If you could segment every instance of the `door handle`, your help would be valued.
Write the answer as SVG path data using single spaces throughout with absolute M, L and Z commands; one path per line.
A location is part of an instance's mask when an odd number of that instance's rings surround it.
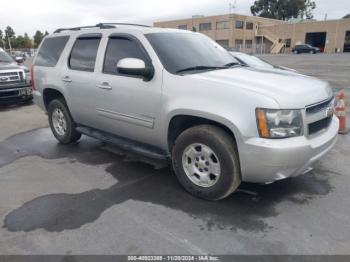
M 98 87 L 98 88 L 106 90 L 110 90 L 113 88 L 108 84 L 110 83 L 104 82 L 96 87 Z
M 62 78 L 63 83 L 64 82 L 68 82 L 68 83 L 72 82 L 71 78 L 68 76 L 66 76 Z

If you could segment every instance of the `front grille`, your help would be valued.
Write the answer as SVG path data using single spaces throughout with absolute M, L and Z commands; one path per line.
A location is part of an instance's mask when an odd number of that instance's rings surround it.
M 10 91 L 6 92 L 0 92 L 0 98 L 4 98 L 9 97 L 17 96 L 19 95 L 19 91 Z
M 17 76 L 18 74 L 17 70 L 16 72 L 0 72 L 0 77 L 3 76 Z
M 308 131 L 308 135 L 311 135 L 327 129 L 330 125 L 333 117 L 332 111 L 334 104 L 334 97 L 332 97 L 328 99 L 312 105 L 306 107 L 306 120 Z
M 20 83 L 22 83 L 26 80 L 25 79 L 23 71 L 17 70 L 19 71 L 1 72 L 0 73 L 0 87 L 9 86 Z
M 331 106 L 332 102 L 334 98 L 332 96 L 331 98 L 325 101 L 315 105 L 312 105 L 306 108 L 306 114 L 313 114 L 323 110 Z
M 308 127 L 308 131 L 309 135 L 315 134 L 316 133 L 329 127 L 330 124 L 332 120 L 333 115 L 329 117 L 325 118 L 315 122 L 309 124 Z

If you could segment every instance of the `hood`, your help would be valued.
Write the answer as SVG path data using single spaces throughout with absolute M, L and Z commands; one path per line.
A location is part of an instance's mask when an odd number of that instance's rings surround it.
M 18 69 L 22 69 L 21 67 L 17 65 L 18 64 L 14 62 L 12 63 L 8 63 L 0 62 L 0 70 L 7 70 Z
M 281 109 L 292 109 L 303 108 L 308 105 L 314 104 L 332 97 L 333 93 L 328 83 L 312 77 L 307 76 L 297 73 L 284 70 L 272 69 L 267 70 L 244 67 L 237 67 L 237 68 L 218 70 L 197 74 L 187 75 L 199 81 L 213 82 L 214 86 L 223 85 L 230 88 L 241 88 L 264 95 L 275 100 L 279 104 Z

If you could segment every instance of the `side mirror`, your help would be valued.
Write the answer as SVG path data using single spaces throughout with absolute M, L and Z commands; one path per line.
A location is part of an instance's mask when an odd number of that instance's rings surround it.
M 146 66 L 144 61 L 140 59 L 132 58 L 124 58 L 119 61 L 117 65 L 117 69 L 119 73 L 130 75 L 138 76 L 142 76 L 145 81 L 148 81 L 152 79 L 154 74 L 154 70 L 153 67 L 148 67 Z

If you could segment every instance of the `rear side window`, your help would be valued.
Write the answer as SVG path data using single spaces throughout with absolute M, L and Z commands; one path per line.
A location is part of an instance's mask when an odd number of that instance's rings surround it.
M 62 52 L 65 47 L 68 40 L 69 40 L 69 36 L 62 36 L 58 37 L 46 38 L 42 44 L 39 51 L 35 61 L 35 65 L 40 66 L 51 67 L 55 67 L 59 59 Z
M 138 43 L 130 39 L 123 37 L 117 38 L 110 38 L 108 44 L 106 51 L 103 72 L 109 74 L 118 74 L 117 69 L 117 65 L 119 61 L 124 58 L 137 58 L 143 60 L 147 66 L 147 60 L 145 54 Z
M 97 53 L 100 41 L 100 38 L 82 38 L 80 39 L 78 38 L 75 43 L 71 52 L 71 54 L 69 60 L 69 67 L 74 70 L 86 71 L 93 72 L 94 70 Z

